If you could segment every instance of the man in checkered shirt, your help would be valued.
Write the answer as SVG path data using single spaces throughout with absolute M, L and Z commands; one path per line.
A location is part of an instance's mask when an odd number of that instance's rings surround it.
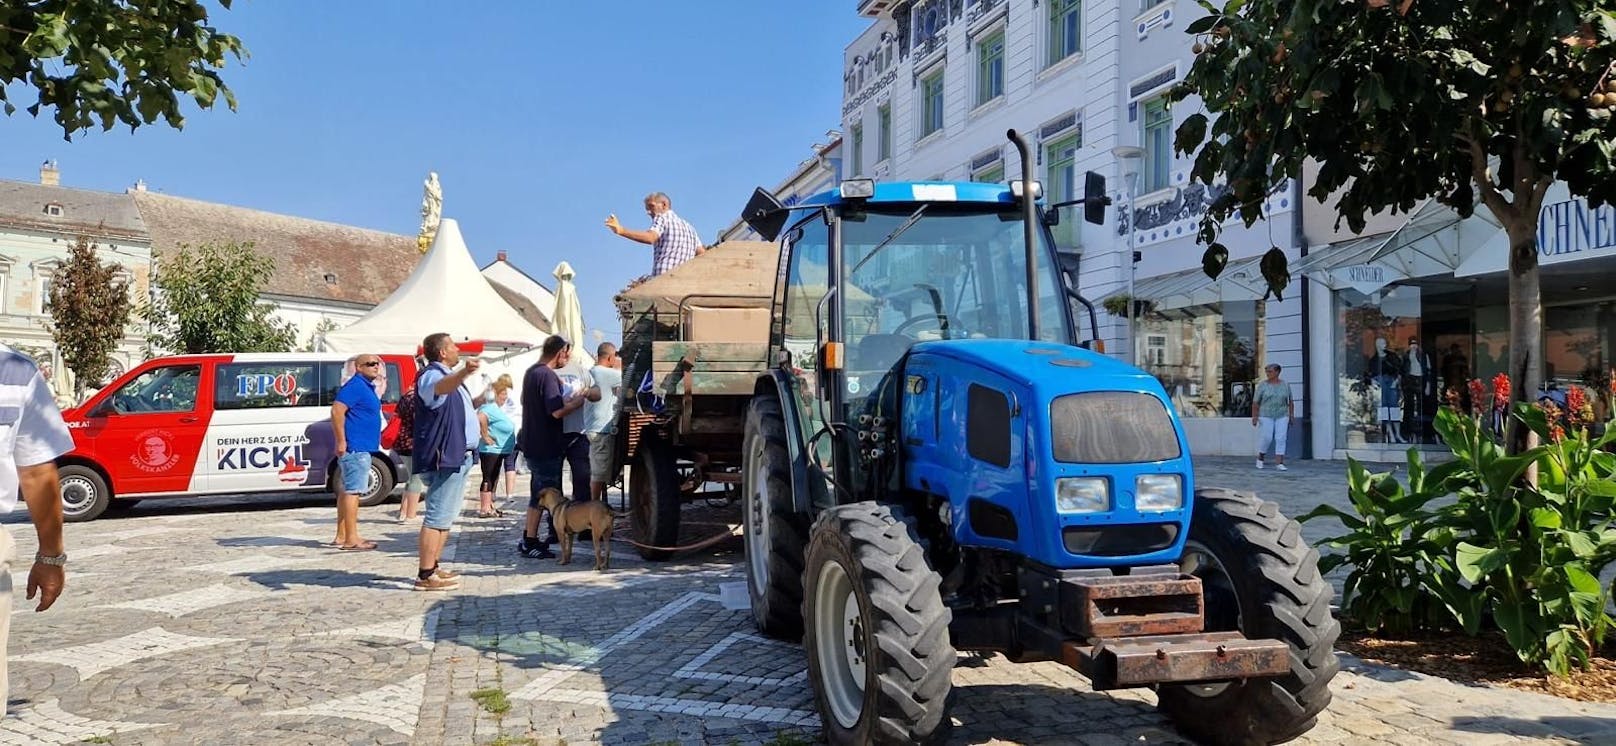
M 606 227 L 615 234 L 653 247 L 653 276 L 665 273 L 705 251 L 695 229 L 671 210 L 671 201 L 665 193 L 657 192 L 646 197 L 644 203 L 646 212 L 652 219 L 652 226 L 644 231 L 635 231 L 623 228 L 614 214 L 609 216 L 605 223 Z

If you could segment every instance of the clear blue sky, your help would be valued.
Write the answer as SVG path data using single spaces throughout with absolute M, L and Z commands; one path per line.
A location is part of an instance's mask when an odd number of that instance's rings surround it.
M 0 179 L 35 180 L 41 160 L 58 159 L 64 186 L 120 191 L 142 178 L 154 191 L 412 235 L 418 230 L 423 178 L 437 170 L 444 189 L 444 217 L 457 219 L 479 265 L 504 249 L 515 264 L 553 288 L 552 268 L 563 258 L 575 267 L 587 327 L 620 336 L 611 295 L 650 267 L 649 248 L 609 234 L 601 222 L 613 212 L 631 229 L 647 227 L 641 201 L 647 192 L 663 190 L 708 243 L 737 216 L 754 186 L 777 184 L 840 121 L 842 51 L 869 22 L 857 16 L 855 0 L 789 3 L 770 0 L 632 0 L 610 3 L 348 0 L 238 0 L 231 11 L 214 10 L 213 25 L 242 38 L 252 56 L 223 73 L 239 99 L 239 110 L 190 111 L 183 131 L 157 126 L 83 133 L 68 144 L 46 112 L 34 120 L 22 108 L 34 101 L 33 91 L 11 90 L 19 112 L 0 121 Z

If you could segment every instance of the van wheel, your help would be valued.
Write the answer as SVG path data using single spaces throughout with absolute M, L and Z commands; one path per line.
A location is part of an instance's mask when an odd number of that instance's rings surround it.
M 72 465 L 59 468 L 60 490 L 64 522 L 84 522 L 94 520 L 106 511 L 111 501 L 111 492 L 105 480 L 94 470 L 84 466 Z
M 364 507 L 374 506 L 385 502 L 390 495 L 395 485 L 395 477 L 391 468 L 382 458 L 372 455 L 366 490 L 360 498 L 359 504 Z

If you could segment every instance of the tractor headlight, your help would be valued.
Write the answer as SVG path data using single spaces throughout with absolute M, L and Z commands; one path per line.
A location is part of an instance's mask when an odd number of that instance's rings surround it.
M 1111 500 L 1106 478 L 1080 477 L 1078 478 L 1062 478 L 1057 480 L 1057 510 L 1063 513 L 1092 513 L 1105 512 L 1111 510 Z
M 1147 474 L 1138 476 L 1136 481 L 1135 500 L 1136 509 L 1141 512 L 1163 512 L 1181 509 L 1183 505 L 1182 481 L 1180 476 L 1175 474 Z

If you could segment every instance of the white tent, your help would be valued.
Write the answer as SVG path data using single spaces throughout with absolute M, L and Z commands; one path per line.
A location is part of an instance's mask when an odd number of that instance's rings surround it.
M 455 219 L 442 219 L 430 250 L 400 287 L 365 316 L 346 327 L 326 334 L 322 345 L 327 351 L 358 353 L 364 352 L 414 354 L 427 334 L 447 332 L 458 341 L 478 339 L 539 346 L 548 335 L 528 322 L 498 294 L 479 270 L 466 247 Z

